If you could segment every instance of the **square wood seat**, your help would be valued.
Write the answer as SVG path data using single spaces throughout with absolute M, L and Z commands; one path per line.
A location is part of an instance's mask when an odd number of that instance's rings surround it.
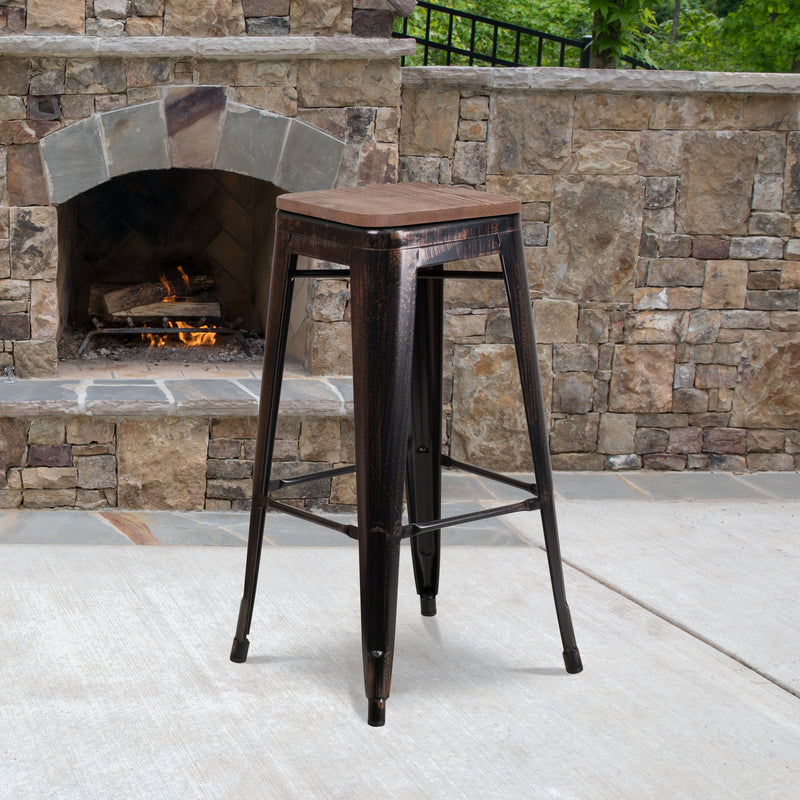
M 468 189 L 421 184 L 398 184 L 282 195 L 278 198 L 248 547 L 244 590 L 231 660 L 246 661 L 266 513 L 268 507 L 332 528 L 357 539 L 359 550 L 362 646 L 369 725 L 383 725 L 390 687 L 394 646 L 400 543 L 410 537 L 415 578 L 423 615 L 436 614 L 442 528 L 517 511 L 540 510 L 566 670 L 573 673 L 582 669 L 565 594 L 553 495 L 549 450 L 522 239 L 519 200 Z M 450 278 L 503 281 L 506 288 L 535 477 L 532 484 L 442 455 L 443 280 Z M 351 285 L 351 329 L 353 352 L 355 466 L 271 481 L 271 468 L 294 281 L 307 276 L 349 278 Z M 346 525 L 282 503 L 269 495 L 286 485 L 354 472 L 356 476 L 357 524 Z M 518 502 L 455 517 L 441 519 L 441 470 L 450 465 L 518 488 L 527 496 Z M 499 254 L 500 269 L 489 271 L 446 269 L 447 263 Z M 298 256 L 336 264 L 343 268 L 298 269 Z M 404 487 L 409 521 L 403 522 Z

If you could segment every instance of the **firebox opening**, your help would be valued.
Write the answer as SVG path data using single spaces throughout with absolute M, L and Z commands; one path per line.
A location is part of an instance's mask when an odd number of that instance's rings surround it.
M 282 192 L 273 184 L 244 175 L 210 170 L 172 169 L 135 172 L 109 180 L 59 206 L 59 303 L 61 310 L 59 356 L 73 359 L 88 333 L 112 328 L 219 327 L 238 332 L 238 339 L 226 333 L 216 337 L 195 338 L 204 359 L 211 347 L 224 348 L 228 353 L 242 353 L 241 342 L 245 335 L 257 354 L 263 342 L 276 197 Z M 117 358 L 146 358 L 146 352 L 159 344 L 152 336 L 91 333 L 92 344 L 86 350 L 96 358 L 99 351 Z M 189 336 L 162 335 L 160 344 L 173 349 L 186 348 Z

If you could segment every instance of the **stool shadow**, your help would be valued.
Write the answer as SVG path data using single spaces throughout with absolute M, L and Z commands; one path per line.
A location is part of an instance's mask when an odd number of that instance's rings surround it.
M 406 631 L 396 665 L 400 667 L 393 683 L 392 696 L 416 690 L 415 684 L 407 682 L 409 676 L 425 675 L 427 690 L 434 694 L 461 695 L 483 691 L 487 685 L 511 680 L 514 674 L 548 678 L 567 677 L 566 671 L 556 666 L 535 666 L 515 667 L 504 661 L 501 651 L 490 655 L 478 648 L 449 642 L 438 617 L 419 617 L 420 625 L 410 637 Z M 283 652 L 278 655 L 262 653 L 251 655 L 246 663 L 260 669 L 273 667 L 284 670 L 289 668 L 304 680 L 311 678 L 324 684 L 331 693 L 339 697 L 343 708 L 348 704 L 358 719 L 364 717 L 366 705 L 360 666 L 360 638 L 354 634 L 336 639 L 312 654 L 298 649 L 296 654 Z M 465 664 L 470 664 L 473 669 L 463 670 Z
M 546 676 L 564 676 L 569 674 L 562 667 L 533 667 L 511 668 L 503 668 L 497 663 L 497 668 L 509 673 L 513 673 Z M 443 638 L 441 629 L 438 617 L 420 617 L 423 629 L 438 646 L 444 650 L 448 648 Z M 463 657 L 469 657 L 468 651 L 463 650 Z M 480 659 L 480 655 L 475 658 Z
M 554 667 L 525 667 L 521 668 L 507 668 L 506 672 L 519 674 L 545 676 L 558 677 L 569 677 L 569 675 L 564 668 Z

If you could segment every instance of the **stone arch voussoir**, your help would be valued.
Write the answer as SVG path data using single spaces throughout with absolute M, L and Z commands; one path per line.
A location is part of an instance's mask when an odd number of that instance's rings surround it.
M 60 204 L 114 177 L 137 171 L 175 168 L 214 169 L 239 173 L 269 182 L 289 192 L 330 188 L 334 186 L 344 150 L 344 142 L 297 120 L 229 101 L 223 87 L 211 86 L 168 87 L 160 100 L 96 114 L 49 135 L 39 142 L 50 202 Z

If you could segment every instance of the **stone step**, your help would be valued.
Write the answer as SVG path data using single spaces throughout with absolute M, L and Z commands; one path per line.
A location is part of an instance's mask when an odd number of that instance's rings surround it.
M 11 382 L 0 381 L 0 417 L 95 416 L 257 416 L 260 380 L 252 377 L 228 378 L 191 378 L 175 379 L 157 377 L 153 378 L 119 378 L 28 379 Z M 352 379 L 348 377 L 307 377 L 287 376 L 283 383 L 281 397 L 281 413 L 314 417 L 352 414 Z
M 30 379 L 0 383 L 0 508 L 111 508 L 233 511 L 248 509 L 251 492 L 260 381 L 254 377 L 187 378 L 80 377 L 56 379 Z M 314 377 L 287 375 L 283 384 L 275 455 L 274 474 L 292 475 L 352 462 L 352 379 L 345 377 Z M 320 507 L 349 507 L 354 500 L 351 476 L 307 483 L 282 492 L 286 501 L 296 505 Z

